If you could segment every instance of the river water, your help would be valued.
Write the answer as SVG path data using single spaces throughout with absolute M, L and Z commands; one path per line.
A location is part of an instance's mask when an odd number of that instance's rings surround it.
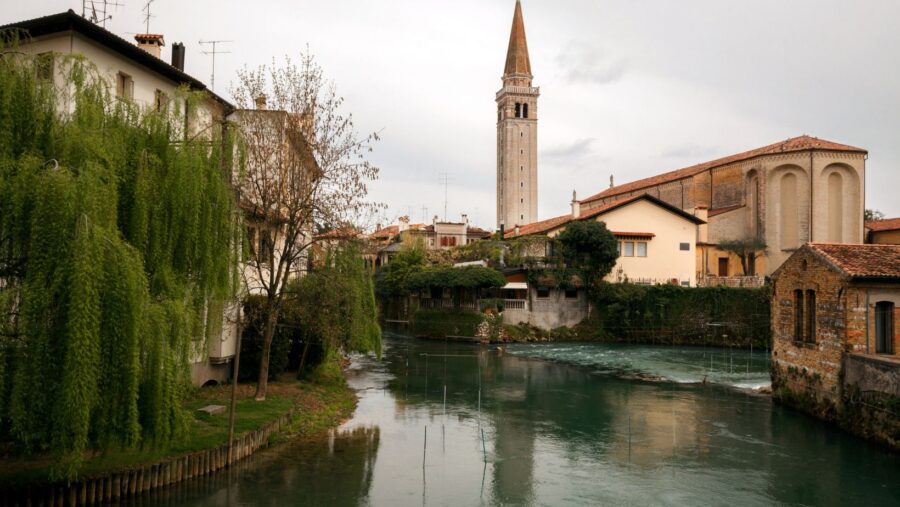
M 514 345 L 500 351 L 492 347 L 388 338 L 382 362 L 365 356 L 354 360 L 347 379 L 361 396 L 354 418 L 325 437 L 290 441 L 259 453 L 229 472 L 136 500 L 142 505 L 236 506 L 315 505 L 691 505 L 900 505 L 900 458 L 799 413 L 773 404 L 770 399 L 745 388 L 766 384 L 768 367 L 764 353 L 650 346 L 618 346 L 582 344 Z

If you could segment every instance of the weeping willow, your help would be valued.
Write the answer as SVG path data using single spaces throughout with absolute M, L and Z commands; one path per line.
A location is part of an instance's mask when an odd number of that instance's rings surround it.
M 321 267 L 300 279 L 297 288 L 291 290 L 298 294 L 301 325 L 307 328 L 307 333 L 319 339 L 328 358 L 333 358 L 343 352 L 375 352 L 380 355 L 382 334 L 377 321 L 377 312 L 372 274 L 365 266 L 358 246 L 350 242 L 331 250 L 326 256 Z
M 184 92 L 164 114 L 112 97 L 106 82 L 90 64 L 76 57 L 56 56 L 52 67 L 65 87 L 38 77 L 46 61 L 9 51 L 0 54 L 0 437 L 23 453 L 50 452 L 60 457 L 56 475 L 73 474 L 88 449 L 160 445 L 179 435 L 186 424 L 181 403 L 187 388 L 193 343 L 204 334 L 204 310 L 211 301 L 222 301 L 234 291 L 234 202 L 222 167 L 231 144 L 213 131 L 189 139 L 180 128 L 202 98 Z

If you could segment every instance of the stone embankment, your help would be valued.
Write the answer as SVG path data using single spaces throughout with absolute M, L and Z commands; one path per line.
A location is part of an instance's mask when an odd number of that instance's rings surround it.
M 228 443 L 213 448 L 166 459 L 134 468 L 76 480 L 72 482 L 29 487 L 23 490 L 5 493 L 0 500 L 0 506 L 6 507 L 23 506 L 77 506 L 98 505 L 116 502 L 163 488 L 188 480 L 208 476 L 228 466 Z M 233 440 L 232 466 L 268 445 L 271 437 L 291 424 L 295 411 L 292 410 L 260 428 L 244 433 Z

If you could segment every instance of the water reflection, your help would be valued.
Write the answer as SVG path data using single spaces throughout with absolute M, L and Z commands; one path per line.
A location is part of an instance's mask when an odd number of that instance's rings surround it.
M 830 504 L 888 505 L 900 502 L 897 458 L 802 415 L 773 405 L 769 399 L 722 386 L 624 380 L 589 369 L 502 353 L 485 347 L 391 339 L 382 362 L 367 357 L 355 361 L 348 382 L 361 393 L 355 418 L 326 437 L 296 441 L 262 452 L 228 474 L 210 477 L 203 487 L 185 486 L 168 497 L 147 497 L 143 504 L 161 505 L 575 505 L 624 504 L 713 505 Z

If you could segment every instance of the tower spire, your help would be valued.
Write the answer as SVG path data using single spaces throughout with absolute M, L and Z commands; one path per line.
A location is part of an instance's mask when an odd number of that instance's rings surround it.
M 531 70 L 524 25 L 521 4 L 519 0 L 517 0 L 515 7 L 505 67 L 504 75 L 520 74 L 531 75 Z

